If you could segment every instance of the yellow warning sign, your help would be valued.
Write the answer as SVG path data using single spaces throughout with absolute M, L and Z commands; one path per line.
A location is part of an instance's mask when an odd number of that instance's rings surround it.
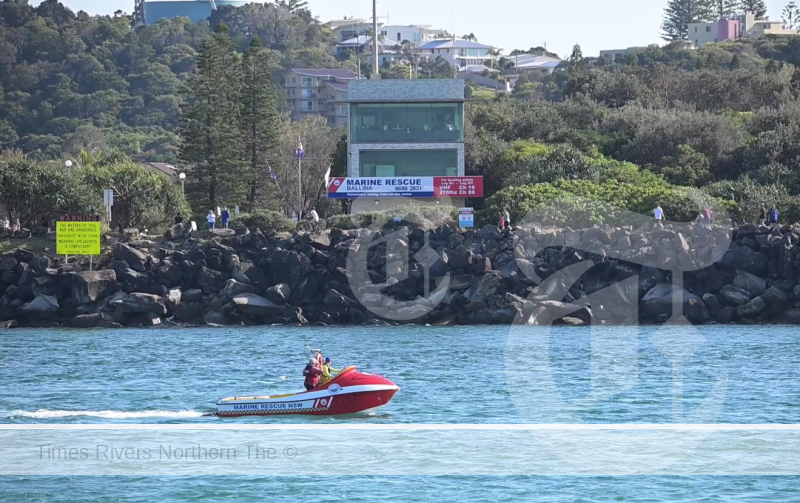
M 62 255 L 101 255 L 101 222 L 74 222 L 58 221 L 56 225 L 57 254 Z

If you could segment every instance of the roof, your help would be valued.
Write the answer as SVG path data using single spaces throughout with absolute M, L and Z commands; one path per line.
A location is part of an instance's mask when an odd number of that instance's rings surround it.
M 339 47 L 354 46 L 360 46 L 372 43 L 372 36 L 359 36 L 359 37 L 350 39 L 338 44 Z M 387 39 L 381 40 L 379 38 L 379 45 L 386 47 L 397 47 L 401 46 L 401 44 L 391 40 Z
M 562 62 L 560 59 L 547 56 L 543 56 L 528 54 L 518 54 L 520 55 L 508 56 L 502 56 L 508 61 L 514 64 L 516 68 L 521 69 L 544 68 L 555 68 Z
M 346 92 L 347 90 L 347 84 L 345 83 L 341 83 L 330 81 L 326 81 L 326 85 L 337 91 Z
M 177 168 L 171 164 L 163 163 L 150 162 L 145 164 L 145 165 L 154 169 L 168 176 L 173 177 L 177 177 L 178 173 Z
M 298 75 L 310 77 L 331 77 L 345 80 L 352 79 L 356 79 L 357 75 L 350 70 L 344 69 L 293 69 L 290 70 Z
M 454 40 L 450 39 L 442 39 L 438 40 L 435 40 L 419 46 L 418 49 L 424 50 L 453 48 L 454 47 L 460 49 L 491 49 L 493 47 L 476 42 L 459 39 Z

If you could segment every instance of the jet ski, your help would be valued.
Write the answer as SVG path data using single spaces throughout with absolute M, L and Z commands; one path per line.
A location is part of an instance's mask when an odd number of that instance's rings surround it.
M 258 416 L 299 414 L 300 415 L 345 415 L 371 412 L 387 404 L 400 388 L 389 380 L 381 376 L 357 371 L 355 365 L 344 369 L 329 382 L 309 391 L 281 395 L 261 396 L 240 396 L 225 398 L 217 402 L 217 411 L 204 414 L 222 417 Z

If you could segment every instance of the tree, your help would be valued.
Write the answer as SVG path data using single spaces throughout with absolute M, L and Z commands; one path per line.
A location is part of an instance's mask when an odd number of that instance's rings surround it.
M 792 30 L 797 28 L 800 21 L 800 9 L 794 1 L 790 1 L 785 7 L 782 13 L 783 28 L 787 29 Z
M 728 18 L 736 13 L 739 6 L 740 0 L 712 0 L 713 8 L 713 12 L 718 19 L 723 19 Z
M 761 20 L 768 19 L 767 12 L 768 12 L 765 0 L 740 0 L 740 12 L 745 13 L 752 12 L 757 20 Z
M 214 208 L 224 202 L 233 205 L 246 196 L 248 179 L 243 174 L 243 157 L 241 125 L 241 62 L 225 25 L 218 25 L 213 35 L 204 41 L 198 59 L 198 72 L 189 83 L 180 132 L 180 157 L 189 167 L 191 182 L 187 188 L 196 208 Z
M 259 39 L 255 37 L 243 57 L 242 114 L 242 130 L 245 141 L 245 153 L 244 158 L 249 185 L 248 204 L 248 211 L 252 212 L 256 209 L 258 197 L 271 179 L 266 176 L 270 166 L 276 162 L 276 149 L 280 136 L 280 118 L 277 106 L 277 93 L 271 81 L 271 74 L 274 68 L 272 55 L 262 47 Z
M 734 54 L 732 58 L 730 63 L 729 68 L 732 71 L 738 70 L 738 69 L 742 68 L 742 64 L 740 58 L 738 54 Z
M 664 20 L 662 26 L 663 33 L 662 38 L 669 41 L 684 40 L 688 39 L 688 28 L 690 23 L 703 22 L 713 18 L 713 3 L 709 0 L 669 0 L 664 15 Z
M 308 6 L 308 2 L 304 0 L 278 0 L 276 3 L 281 6 L 285 7 L 290 12 L 294 13 L 303 10 L 307 10 Z
M 474 33 L 470 33 L 461 37 L 464 40 L 477 42 L 478 40 L 476 36 Z

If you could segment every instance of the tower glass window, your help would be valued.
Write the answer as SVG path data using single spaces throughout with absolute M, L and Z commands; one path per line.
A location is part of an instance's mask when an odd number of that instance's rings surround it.
M 353 143 L 396 143 L 463 142 L 463 103 L 385 103 L 383 104 L 355 104 L 351 106 L 351 137 Z

